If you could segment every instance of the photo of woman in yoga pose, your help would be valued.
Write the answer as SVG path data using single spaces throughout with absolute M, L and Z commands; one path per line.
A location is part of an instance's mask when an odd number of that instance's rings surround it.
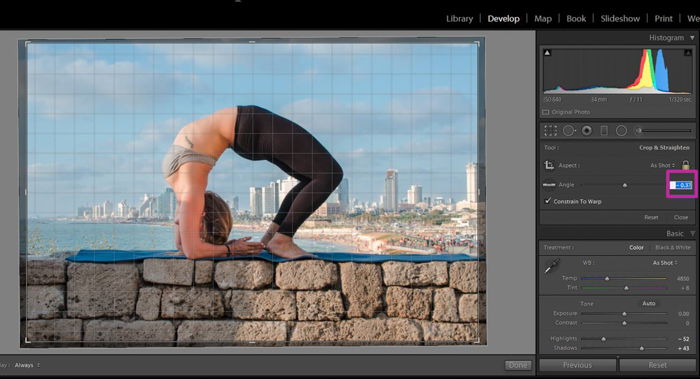
M 343 179 L 343 170 L 335 159 L 318 140 L 300 125 L 262 107 L 254 105 L 241 105 L 225 108 L 183 126 L 179 131 L 162 161 L 162 169 L 165 180 L 174 191 L 177 201 L 177 210 L 174 222 L 174 235 L 176 247 L 190 259 L 258 254 L 264 249 L 275 255 L 285 258 L 313 257 L 297 245 L 293 238 L 297 230 L 314 211 L 321 206 Z M 207 190 L 208 175 L 218 159 L 228 147 L 247 160 L 267 160 L 298 181 L 281 202 L 279 210 L 259 243 L 250 241 L 251 237 L 228 240 L 233 224 L 230 210 L 226 202 L 214 192 Z

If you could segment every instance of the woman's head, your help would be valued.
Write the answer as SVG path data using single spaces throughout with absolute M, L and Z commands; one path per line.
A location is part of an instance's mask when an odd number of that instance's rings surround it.
M 213 244 L 223 244 L 228 241 L 229 234 L 232 228 L 232 217 L 227 203 L 218 195 L 211 191 L 205 191 L 204 213 L 202 219 L 202 231 L 201 236 L 204 241 Z

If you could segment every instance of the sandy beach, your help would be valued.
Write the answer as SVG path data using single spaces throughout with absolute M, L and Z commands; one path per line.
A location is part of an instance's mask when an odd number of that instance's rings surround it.
M 360 248 L 358 239 L 359 233 L 352 228 L 305 228 L 302 226 L 297 232 L 295 237 L 303 239 L 308 239 L 333 243 L 347 245 L 353 248 L 353 252 L 359 252 Z M 260 233 L 264 233 L 267 229 L 267 224 L 263 225 L 247 224 L 233 224 L 233 230 L 243 230 Z

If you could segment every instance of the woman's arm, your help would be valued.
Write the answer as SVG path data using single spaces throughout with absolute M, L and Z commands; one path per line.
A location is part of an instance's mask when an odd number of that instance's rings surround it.
M 183 253 L 190 259 L 194 259 L 210 257 L 218 257 L 225 256 L 228 251 L 225 245 L 218 245 L 212 244 L 202 241 L 201 237 L 201 221 L 204 205 L 203 192 L 200 200 L 195 198 L 194 194 L 188 200 L 183 200 L 181 204 L 182 210 L 182 214 L 180 224 L 180 236 Z
M 182 252 L 190 259 L 225 256 L 229 250 L 223 245 L 217 245 L 204 242 L 201 238 L 201 228 L 202 216 L 204 208 L 204 195 L 207 183 L 208 169 L 210 168 L 205 164 L 197 162 L 189 162 L 180 167 L 179 178 L 185 185 L 178 186 L 181 193 L 177 194 L 179 201 L 179 235 L 182 247 Z

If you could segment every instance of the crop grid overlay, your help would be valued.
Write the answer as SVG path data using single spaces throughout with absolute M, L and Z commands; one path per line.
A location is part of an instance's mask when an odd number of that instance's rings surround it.
M 188 41 L 175 40 L 113 41 L 100 40 L 30 41 L 26 43 L 26 227 L 22 252 L 31 257 L 84 249 L 175 250 L 172 227 L 175 206 L 165 202 L 169 189 L 161 170 L 161 161 L 182 126 L 234 105 L 259 105 L 300 125 L 317 138 L 342 166 L 345 180 L 300 230 L 299 245 L 309 251 L 366 253 L 373 246 L 354 244 L 350 238 L 334 238 L 323 234 L 338 224 L 369 234 L 393 233 L 386 245 L 397 245 L 397 250 L 372 251 L 380 255 L 417 252 L 477 254 L 483 237 L 478 237 L 476 203 L 484 200 L 468 182 L 483 173 L 478 138 L 482 101 L 479 54 L 484 54 L 477 40 L 438 42 L 369 38 L 351 42 L 284 40 L 280 42 L 241 39 Z M 263 233 L 254 228 L 240 230 L 237 225 L 267 225 L 282 201 L 280 192 L 292 179 L 268 161 L 249 161 L 226 148 L 209 175 L 207 189 L 215 192 L 228 202 L 234 223 L 231 239 L 249 235 L 258 240 Z M 452 228 L 439 237 L 434 231 L 447 224 Z M 277 194 L 272 206 L 266 203 L 269 191 Z M 424 233 L 425 225 L 431 225 L 432 234 Z

